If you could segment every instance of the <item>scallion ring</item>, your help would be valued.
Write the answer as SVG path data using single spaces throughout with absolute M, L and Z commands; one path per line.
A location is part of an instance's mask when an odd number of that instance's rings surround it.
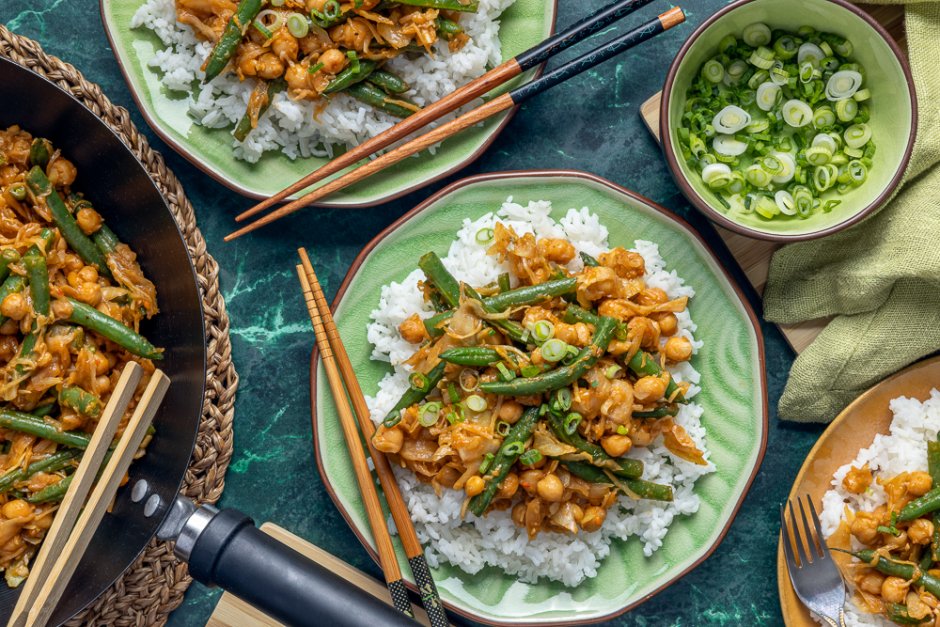
M 871 97 L 870 89 L 866 88 L 858 90 L 853 96 L 853 99 L 858 102 L 865 101 Z
M 759 85 L 763 84 L 765 82 L 769 79 L 769 73 L 765 70 L 759 70 L 752 75 L 748 80 L 748 86 L 752 89 L 757 89 Z
M 822 165 L 814 169 L 813 183 L 818 192 L 821 193 L 827 190 L 832 184 L 831 169 Z
M 735 133 L 745 128 L 751 121 L 751 116 L 743 109 L 737 106 L 732 105 L 724 108 L 713 118 L 712 124 L 718 133 L 729 134 Z
M 773 154 L 768 154 L 761 158 L 760 162 L 762 169 L 772 175 L 776 175 L 780 174 L 784 171 L 784 167 L 779 158 Z
M 466 392 L 471 392 L 477 388 L 479 381 L 479 373 L 475 370 L 469 368 L 465 368 L 459 373 L 458 382 L 462 390 Z
M 796 170 L 796 163 L 792 155 L 786 152 L 775 151 L 767 155 L 777 159 L 781 165 L 782 169 L 778 174 L 773 174 L 772 179 L 773 183 L 780 184 L 784 184 L 789 182 L 794 178 Z
M 744 43 L 753 48 L 769 45 L 771 41 L 771 32 L 768 26 L 762 23 L 754 23 L 744 27 L 742 37 Z
M 747 150 L 748 146 L 747 142 L 738 141 L 734 136 L 728 135 L 718 135 L 713 141 L 713 148 L 717 154 L 731 157 L 735 157 L 742 154 Z
M 541 348 L 540 351 L 543 358 L 550 362 L 556 362 L 562 359 L 565 355 L 568 349 L 568 344 L 561 340 L 556 338 L 554 338 L 544 343 Z
M 532 335 L 538 344 L 540 344 L 552 339 L 555 333 L 555 327 L 549 320 L 541 320 L 533 324 Z
M 806 150 L 805 155 L 806 160 L 813 166 L 821 166 L 827 164 L 831 159 L 832 155 L 832 151 L 828 144 L 819 144 Z
M 415 372 L 409 376 L 409 381 L 411 389 L 417 391 L 422 391 L 426 390 L 429 383 L 428 379 L 423 373 Z
M 847 128 L 844 134 L 844 139 L 847 147 L 854 149 L 858 149 L 865 145 L 871 138 L 872 134 L 870 129 L 867 124 L 854 124 Z
M 515 373 L 511 371 L 506 367 L 504 363 L 500 362 L 496 364 L 496 366 L 499 373 L 498 377 L 501 381 L 506 382 L 510 381 L 515 379 Z
M 825 106 L 816 109 L 813 114 L 813 123 L 816 128 L 830 127 L 836 123 L 836 116 L 831 107 Z
M 536 449 L 530 449 L 520 456 L 519 458 L 520 464 L 528 466 L 538 463 L 542 458 L 542 454 Z
M 520 370 L 520 372 L 523 377 L 530 378 L 541 374 L 541 370 L 539 366 L 528 364 L 530 365 L 523 366 Z
M 577 412 L 571 412 L 566 416 L 564 426 L 565 430 L 568 435 L 573 434 L 576 430 L 578 425 L 582 419 L 582 415 Z
M 849 175 L 852 185 L 859 185 L 867 179 L 868 169 L 860 160 L 853 160 L 846 166 L 846 171 Z
M 298 13 L 291 13 L 286 20 L 288 30 L 295 38 L 302 38 L 306 36 L 309 31 L 308 19 L 304 16 Z
M 556 400 L 561 410 L 566 411 L 570 409 L 573 399 L 572 393 L 570 388 L 565 387 L 558 390 L 555 395 Z
M 502 449 L 502 453 L 506 456 L 517 455 L 524 451 L 524 443 L 519 441 L 515 441 L 504 445 Z
M 813 119 L 813 112 L 810 106 L 801 100 L 791 99 L 784 104 L 782 110 L 782 115 L 785 122 L 792 127 L 799 128 L 811 123 Z
M 776 203 L 768 197 L 761 195 L 758 200 L 758 203 L 755 209 L 758 214 L 768 219 L 772 218 L 780 213 L 780 209 Z
M 771 175 L 767 172 L 763 170 L 761 166 L 756 164 L 749 166 L 745 172 L 745 177 L 750 184 L 760 188 L 764 187 L 771 183 Z
M 727 68 L 723 81 L 726 85 L 737 84 L 741 78 L 747 71 L 748 67 L 745 62 L 739 60 L 734 62 Z
M 762 46 L 754 50 L 748 59 L 748 62 L 757 67 L 763 70 L 770 70 L 774 64 L 773 59 L 773 52 Z M 770 57 L 768 60 L 761 52 L 765 51 L 769 53 Z
M 759 108 L 764 111 L 770 111 L 776 104 L 779 96 L 782 92 L 780 87 L 771 82 L 766 82 L 757 87 L 756 98 L 756 102 Z
M 803 186 L 798 186 L 794 191 L 792 198 L 795 204 L 797 214 L 802 218 L 808 218 L 813 208 L 813 198 L 812 194 L 808 188 Z
M 712 83 L 720 83 L 724 77 L 725 71 L 721 63 L 714 59 L 708 61 L 703 65 L 701 73 L 702 77 Z
M 831 76 L 827 84 L 825 92 L 827 100 L 836 101 L 853 97 L 861 87 L 862 83 L 862 76 L 859 72 L 853 71 L 838 71 Z
M 465 399 L 465 403 L 468 409 L 475 412 L 481 412 L 487 409 L 487 402 L 480 396 L 476 394 L 469 396 Z
M 479 230 L 476 234 L 475 239 L 478 244 L 487 244 L 493 241 L 494 237 L 494 230 L 491 228 L 484 228 Z
M 284 23 L 284 16 L 280 13 L 271 9 L 267 9 L 259 12 L 256 17 L 255 25 L 257 26 L 258 22 L 270 32 L 271 36 L 281 28 Z M 266 18 L 272 17 L 272 21 L 268 22 Z
M 427 403 L 421 407 L 418 416 L 418 421 L 421 426 L 426 427 L 434 426 L 438 421 L 442 404 L 436 401 Z
M 797 57 L 798 63 L 802 68 L 803 63 L 808 61 L 815 67 L 819 67 L 820 62 L 827 56 L 820 47 L 812 43 L 807 42 L 800 46 Z
M 336 0 L 327 0 L 324 4 L 322 10 L 324 16 L 327 21 L 335 20 L 341 16 L 342 12 L 340 3 Z
M 724 187 L 731 181 L 731 170 L 726 164 L 720 163 L 716 163 L 703 168 L 702 177 L 705 183 L 712 189 L 719 189 Z
M 613 379 L 623 370 L 621 366 L 615 364 L 608 367 L 606 371 L 605 370 L 605 375 L 607 379 Z
M 260 20 L 256 20 L 253 24 L 254 26 L 265 38 L 270 40 L 273 36 L 273 34 Z
M 836 100 L 836 114 L 840 121 L 845 122 L 849 122 L 854 119 L 858 111 L 858 105 L 856 101 L 851 99 Z
M 507 422 L 502 420 L 497 423 L 495 430 L 496 434 L 502 437 L 506 437 L 511 429 L 511 425 Z
M 782 213 L 786 215 L 796 215 L 797 212 L 793 196 L 789 192 L 782 190 L 775 193 L 774 199 L 777 206 Z
M 355 74 L 359 74 L 361 71 L 361 66 L 356 51 L 350 49 L 347 53 L 347 57 L 349 58 L 351 65 L 351 69 Z
M 495 459 L 495 455 L 492 453 L 486 453 L 483 460 L 480 465 L 479 470 L 480 474 L 486 474 L 489 470 L 493 463 Z

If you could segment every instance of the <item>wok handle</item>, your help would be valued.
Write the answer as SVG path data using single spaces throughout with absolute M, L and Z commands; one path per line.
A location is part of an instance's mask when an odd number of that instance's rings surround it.
M 322 626 L 339 627 L 361 627 L 375 625 L 394 627 L 416 627 L 420 624 L 397 611 L 389 605 L 256 528 L 252 519 L 235 509 L 225 508 L 212 517 L 197 538 L 188 560 L 190 574 L 198 581 L 208 586 L 219 587 L 233 594 L 273 618 L 290 627 Z

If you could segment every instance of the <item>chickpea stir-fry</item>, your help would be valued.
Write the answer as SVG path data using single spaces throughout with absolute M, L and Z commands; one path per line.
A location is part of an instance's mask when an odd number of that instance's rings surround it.
M 861 467 L 852 466 L 842 482 L 843 489 L 854 494 L 864 494 L 872 491 L 872 486 L 880 486 L 884 493 L 886 502 L 871 511 L 852 512 L 847 506 L 838 530 L 826 540 L 829 547 L 842 553 L 835 553 L 845 576 L 855 586 L 854 603 L 865 613 L 879 614 L 899 625 L 924 625 L 937 627 L 940 623 L 940 498 L 940 443 L 931 441 L 928 445 L 929 471 L 904 472 L 892 478 L 874 477 L 867 464 Z M 853 562 L 845 553 L 852 555 L 858 560 Z
M 0 132 L 0 394 L 4 403 L 0 411 L 0 565 L 10 586 L 18 586 L 29 574 L 29 562 L 50 527 L 59 502 L 63 498 L 115 384 L 129 361 L 139 362 L 145 373 L 114 437 L 120 437 L 154 370 L 152 359 L 162 359 L 162 352 L 137 333 L 141 321 L 158 313 L 154 285 L 143 276 L 134 252 L 118 240 L 89 201 L 72 189 L 78 175 L 76 167 L 46 140 L 37 138 L 15 126 Z
M 409 0 L 402 2 L 383 0 L 243 0 L 240 4 L 230 0 L 176 0 L 177 20 L 192 27 L 196 37 L 214 44 L 213 52 L 203 66 L 208 82 L 226 70 L 234 71 L 241 81 L 251 78 L 257 81 L 249 101 L 248 112 L 234 135 L 241 141 L 256 127 L 259 116 L 266 110 L 275 94 L 286 89 L 289 97 L 296 100 L 322 101 L 332 94 L 343 92 L 377 109 L 403 118 L 421 109 L 402 94 L 410 89 L 404 81 L 382 67 L 386 61 L 402 54 L 434 54 L 436 44 L 443 39 L 451 52 L 459 51 L 470 40 L 459 24 L 461 12 L 476 11 L 476 0 Z
M 439 313 L 424 321 L 416 313 L 398 328 L 403 339 L 419 346 L 407 363 L 413 369 L 410 388 L 381 424 L 372 440 L 376 448 L 435 488 L 465 490 L 465 509 L 480 517 L 493 510 L 511 510 L 511 519 L 533 539 L 541 532 L 575 533 L 597 531 L 621 493 L 631 497 L 671 501 L 673 488 L 642 480 L 643 463 L 627 454 L 661 436 L 667 449 L 680 459 L 704 466 L 707 462 L 691 437 L 675 420 L 690 386 L 675 381 L 666 367 L 692 359 L 693 343 L 679 331 L 678 314 L 686 310 L 687 297 L 672 299 L 662 290 L 644 284 L 645 261 L 641 255 L 618 247 L 595 258 L 582 253 L 585 269 L 573 275 L 566 267 L 575 257 L 575 248 L 564 239 L 536 239 L 532 234 L 520 235 L 498 222 L 493 230 L 477 235 L 493 242 L 488 252 L 511 268 L 494 285 L 474 287 L 456 282 L 433 252 L 423 256 L 419 264 L 428 279 L 418 286 Z

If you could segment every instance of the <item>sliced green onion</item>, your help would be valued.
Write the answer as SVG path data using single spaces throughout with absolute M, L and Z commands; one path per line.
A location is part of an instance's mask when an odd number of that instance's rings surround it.
M 868 173 L 868 169 L 865 164 L 858 160 L 853 160 L 848 165 L 846 171 L 848 173 L 852 183 L 857 186 L 864 182 L 867 178 Z
M 858 90 L 853 96 L 853 99 L 858 102 L 864 101 L 870 98 L 871 94 L 870 89 L 867 88 Z
M 787 191 L 782 190 L 775 193 L 774 201 L 782 214 L 789 215 L 796 215 L 797 212 L 793 196 Z
M 486 453 L 483 460 L 480 465 L 479 470 L 480 474 L 486 474 L 489 470 L 493 463 L 495 459 L 495 455 L 492 453 Z
M 565 387 L 560 389 L 556 393 L 556 399 L 561 410 L 566 411 L 570 408 L 573 401 L 573 396 L 570 388 Z
M 418 421 L 421 426 L 426 427 L 434 426 L 437 422 L 440 415 L 440 411 L 442 406 L 440 402 L 430 402 L 423 405 L 418 415 Z
M 347 51 L 347 56 L 351 63 L 351 69 L 355 74 L 359 74 L 361 70 L 361 66 L 356 51 L 352 50 Z
M 844 150 L 844 154 L 848 157 L 855 159 L 860 159 L 864 156 L 864 151 L 859 148 L 846 147 Z
M 836 101 L 853 97 L 856 92 L 860 89 L 863 80 L 862 76 L 859 72 L 846 70 L 836 72 L 830 77 L 825 90 L 827 100 Z
M 335 20 L 341 16 L 342 12 L 340 3 L 336 0 L 328 0 L 324 4 L 322 9 L 324 18 L 328 21 Z
M 605 375 L 607 379 L 615 379 L 618 373 L 623 370 L 621 366 L 617 365 L 612 365 L 605 370 Z
M 481 412 L 487 409 L 487 404 L 485 400 L 480 396 L 475 394 L 470 396 L 465 399 L 465 403 L 468 409 L 475 412 Z
M 769 80 L 769 73 L 765 70 L 760 70 L 752 75 L 747 84 L 752 89 L 757 89 L 760 85 Z
M 748 183 L 757 187 L 764 187 L 771 183 L 771 175 L 763 170 L 761 166 L 756 164 L 747 168 L 745 172 L 745 177 Z
M 833 181 L 830 169 L 824 166 L 815 168 L 813 180 L 814 185 L 819 192 L 821 193 L 828 189 L 832 184 Z
M 715 163 L 703 168 L 702 177 L 705 183 L 712 189 L 719 189 L 725 187 L 731 180 L 731 171 L 729 167 L 722 163 Z
M 823 206 L 823 210 L 828 213 L 834 208 L 840 204 L 841 204 L 841 200 L 828 200 Z
M 824 106 L 816 109 L 813 114 L 813 123 L 816 128 L 820 128 L 832 126 L 836 123 L 836 116 L 831 107 Z
M 761 110 L 770 111 L 777 103 L 782 93 L 780 87 L 772 82 L 766 82 L 757 87 L 756 98 L 756 103 Z
M 479 380 L 479 373 L 475 370 L 469 368 L 465 368 L 459 373 L 458 382 L 462 390 L 466 392 L 473 391 L 478 386 Z
M 418 372 L 412 373 L 409 378 L 409 381 L 411 389 L 417 391 L 422 391 L 426 390 L 429 382 L 427 378 L 424 374 Z
M 531 365 L 523 366 L 520 370 L 523 377 L 530 378 L 541 374 L 541 370 L 538 366 L 529 364 Z
M 511 429 L 511 425 L 505 421 L 499 421 L 496 426 L 495 430 L 496 434 L 502 437 L 506 437 Z
M 452 382 L 447 385 L 447 390 L 450 401 L 455 404 L 460 402 L 460 397 L 453 382 Z
M 747 25 L 743 30 L 742 38 L 745 44 L 753 48 L 768 45 L 771 41 L 771 31 L 765 24 L 759 23 Z
M 530 449 L 520 456 L 519 458 L 520 464 L 528 466 L 538 463 L 542 458 L 542 454 L 536 449 Z
M 816 32 L 814 28 L 807 25 L 803 25 L 798 28 L 797 33 L 800 38 L 807 39 L 813 36 Z
M 320 62 L 315 65 L 308 68 L 308 73 L 312 75 L 313 74 L 315 74 L 324 67 L 324 63 Z
M 566 350 L 566 353 L 562 360 L 563 365 L 567 365 L 573 362 L 577 358 L 579 354 L 579 350 L 574 346 L 569 345 Z
M 729 34 L 722 38 L 722 39 L 719 43 L 718 48 L 720 53 L 727 53 L 731 50 L 737 46 L 737 41 L 734 35 Z
M 801 100 L 791 99 L 786 102 L 783 106 L 782 111 L 783 118 L 786 123 L 792 127 L 799 128 L 811 123 L 813 119 L 813 112 L 810 106 Z
M 777 57 L 778 58 L 785 61 L 796 55 L 798 50 L 795 40 L 792 36 L 786 35 L 787 36 L 779 37 L 774 43 L 774 52 Z
M 507 382 L 515 379 L 515 373 L 507 369 L 507 367 L 502 362 L 498 362 L 496 366 L 499 373 L 498 378 L 502 381 Z
M 568 435 L 573 434 L 576 430 L 578 425 L 582 419 L 582 414 L 575 412 L 571 412 L 566 416 L 564 426 L 565 430 Z
M 565 355 L 568 349 L 568 345 L 562 340 L 556 338 L 550 340 L 543 344 L 540 350 L 542 357 L 551 362 L 556 362 L 562 359 Z
M 806 186 L 799 186 L 794 188 L 794 192 L 792 198 L 795 205 L 797 214 L 802 218 L 808 218 L 812 210 L 814 200 L 811 192 Z
M 26 199 L 27 193 L 26 186 L 20 183 L 11 185 L 8 191 L 14 199 L 18 201 L 22 201 Z
M 724 82 L 727 84 L 737 84 L 747 71 L 748 67 L 745 62 L 739 60 L 732 63 L 726 70 Z
M 752 52 L 748 59 L 748 62 L 757 67 L 763 70 L 769 70 L 773 65 L 773 52 L 762 46 Z M 771 58 L 768 59 L 761 55 L 761 51 L 766 51 L 770 53 Z
M 286 20 L 288 30 L 294 37 L 301 38 L 305 37 L 309 30 L 309 25 L 306 17 L 298 13 L 291 13 Z
M 761 159 L 760 163 L 763 170 L 772 175 L 782 174 L 784 167 L 779 158 L 771 154 L 768 154 Z
M 478 244 L 487 244 L 493 241 L 494 237 L 494 230 L 490 228 L 485 228 L 479 230 L 476 234 L 475 239 Z
M 807 149 L 805 155 L 806 159 L 811 165 L 818 166 L 825 165 L 831 160 L 832 154 L 831 148 L 825 144 L 820 144 Z
M 524 443 L 519 441 L 515 441 L 504 445 L 502 449 L 503 454 L 507 456 L 521 454 L 524 450 Z
M 543 343 L 551 339 L 555 333 L 555 327 L 549 320 L 540 320 L 534 324 L 532 334 L 535 340 L 539 343 Z
M 273 34 L 260 20 L 256 20 L 253 24 L 254 26 L 265 38 L 270 40 L 273 36 Z
M 757 206 L 755 207 L 755 211 L 760 215 L 768 219 L 772 218 L 781 212 L 777 204 L 772 200 L 764 196 L 760 196 Z
M 815 67 L 819 67 L 821 61 L 827 56 L 819 46 L 807 42 L 800 46 L 797 57 L 799 66 L 800 64 L 801 68 L 804 62 L 810 62 Z
M 708 61 L 703 65 L 701 73 L 703 78 L 713 83 L 720 83 L 724 77 L 725 71 L 721 63 L 713 59 Z
M 836 114 L 839 119 L 844 122 L 852 121 L 858 111 L 858 106 L 857 102 L 851 99 L 837 100 L 835 104 L 836 108 Z
M 844 136 L 846 147 L 854 149 L 858 149 L 864 146 L 871 138 L 871 129 L 865 124 L 854 124 L 846 129 Z

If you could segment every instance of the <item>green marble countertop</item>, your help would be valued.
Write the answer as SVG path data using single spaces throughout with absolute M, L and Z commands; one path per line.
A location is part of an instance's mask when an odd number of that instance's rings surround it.
M 74 65 L 115 103 L 131 110 L 133 120 L 181 180 L 196 211 L 198 223 L 221 270 L 221 286 L 231 320 L 233 356 L 241 381 L 236 401 L 234 452 L 220 505 L 239 508 L 260 522 L 273 521 L 378 578 L 381 574 L 343 520 L 319 481 L 311 442 L 308 364 L 314 338 L 294 272 L 297 247 L 306 246 L 328 296 L 332 297 L 357 253 L 388 224 L 446 185 L 467 175 L 508 170 L 551 168 L 578 169 L 600 175 L 656 201 L 690 221 L 718 253 L 759 314 L 760 300 L 712 227 L 685 201 L 669 176 L 658 147 L 641 122 L 638 107 L 661 87 L 672 59 L 686 36 L 727 0 L 689 0 L 686 23 L 639 48 L 524 105 L 484 155 L 460 173 L 392 203 L 365 210 L 301 212 L 232 243 L 221 240 L 235 227 L 234 216 L 254 204 L 208 178 L 156 137 L 139 114 L 104 34 L 97 1 L 85 0 L 1 0 L 0 21 L 14 32 L 38 41 L 47 52 Z M 776 409 L 794 354 L 775 325 L 763 323 L 771 414 L 768 446 L 762 467 L 727 536 L 716 552 L 693 572 L 639 608 L 609 623 L 618 626 L 688 626 L 783 625 L 776 581 L 776 551 L 779 523 L 777 504 L 785 499 L 800 465 L 821 432 L 821 426 L 801 426 L 778 422 Z M 169 620 L 169 627 L 203 627 L 221 594 L 194 584 Z M 566 26 L 585 14 L 591 3 L 559 0 L 558 26 Z M 644 19 L 667 6 L 663 2 L 643 11 Z

